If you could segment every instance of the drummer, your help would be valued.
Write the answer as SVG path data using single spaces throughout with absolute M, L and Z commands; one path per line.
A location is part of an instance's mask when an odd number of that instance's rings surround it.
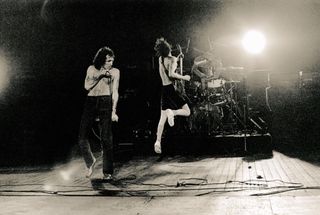
M 194 63 L 192 67 L 192 73 L 193 77 L 192 78 L 193 80 L 196 85 L 201 86 L 201 89 L 204 90 L 208 88 L 213 88 L 214 81 L 212 80 L 220 78 L 221 69 L 220 71 L 219 68 L 222 68 L 222 64 L 221 60 L 215 57 L 209 53 L 206 53 L 205 55 L 199 56 L 194 59 Z

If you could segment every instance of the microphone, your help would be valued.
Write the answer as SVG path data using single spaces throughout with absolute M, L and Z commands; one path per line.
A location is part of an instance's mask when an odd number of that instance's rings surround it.
M 190 42 L 190 38 L 188 38 L 187 46 L 186 51 L 186 53 L 188 53 Z
M 106 70 L 106 71 L 103 76 L 106 78 L 111 78 L 110 70 Z

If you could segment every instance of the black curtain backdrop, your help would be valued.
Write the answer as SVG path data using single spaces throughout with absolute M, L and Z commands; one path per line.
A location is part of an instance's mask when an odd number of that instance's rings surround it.
M 72 148 L 76 147 L 80 118 L 86 93 L 83 86 L 86 70 L 98 48 L 106 45 L 111 47 L 115 52 L 116 56 L 115 67 L 119 68 L 121 72 L 119 111 L 120 121 L 117 128 L 124 131 L 119 133 L 118 140 L 131 138 L 132 129 L 149 118 L 156 119 L 159 115 L 159 90 L 160 84 L 158 74 L 153 63 L 154 57 L 153 45 L 157 37 L 163 36 L 173 43 L 180 42 L 186 42 L 186 33 L 192 26 L 192 22 L 198 22 L 206 14 L 209 3 L 193 4 L 191 0 L 187 2 L 177 1 L 83 1 L 79 0 L 71 1 L 50 0 L 44 1 L 8 1 L 1 1 L 0 25 L 1 52 L 9 68 L 5 74 L 9 81 L 5 88 L 1 90 L 0 107 L 0 157 L 1 165 L 18 165 L 44 163 L 50 163 L 65 158 L 69 155 Z M 191 14 L 198 19 L 190 19 Z M 155 123 L 153 123 L 151 129 L 155 129 Z

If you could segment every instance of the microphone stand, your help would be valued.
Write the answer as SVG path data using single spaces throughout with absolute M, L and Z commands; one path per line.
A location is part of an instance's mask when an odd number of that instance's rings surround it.
M 247 74 L 245 71 L 243 78 L 244 88 L 245 98 L 245 102 L 243 106 L 244 118 L 244 151 L 247 152 L 247 125 L 248 111 L 249 107 L 248 109 L 248 100 L 247 83 Z

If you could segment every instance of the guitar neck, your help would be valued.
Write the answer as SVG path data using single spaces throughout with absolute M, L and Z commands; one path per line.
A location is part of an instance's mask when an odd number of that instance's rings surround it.
M 183 58 L 180 58 L 180 75 L 183 75 Z
M 181 46 L 178 44 L 177 43 L 177 47 L 180 53 L 179 54 L 177 57 L 178 58 L 180 58 L 180 75 L 183 75 L 183 55 Z

